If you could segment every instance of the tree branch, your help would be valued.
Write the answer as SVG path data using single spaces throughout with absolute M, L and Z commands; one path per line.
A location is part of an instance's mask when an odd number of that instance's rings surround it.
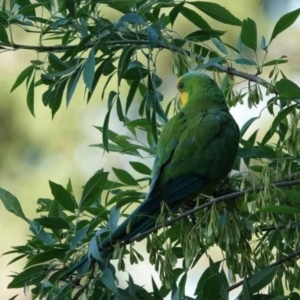
M 298 250 L 291 254 L 280 259 L 269 265 L 265 268 L 263 270 L 276 266 L 278 266 L 286 262 L 291 260 L 296 257 L 300 255 L 300 250 Z M 242 280 L 234 284 L 227 288 L 227 292 L 229 292 L 242 285 L 243 285 L 244 280 Z M 254 273 L 250 278 L 255 275 Z
M 78 45 L 69 45 L 63 46 L 59 45 L 55 46 L 38 46 L 15 44 L 17 43 L 8 44 L 0 43 L 0 48 L 4 49 L 19 50 L 21 49 L 26 50 L 32 50 L 40 53 L 49 52 L 63 52 L 68 50 L 75 49 Z M 210 66 L 220 71 L 228 74 L 234 76 L 240 77 L 250 81 L 255 82 L 264 87 L 267 88 L 271 86 L 272 87 L 271 92 L 276 93 L 275 87 L 272 86 L 269 82 L 264 79 L 253 74 L 251 74 L 237 70 L 237 69 L 224 66 L 218 63 L 216 63 Z M 125 45 L 137 45 L 139 48 L 150 47 L 150 43 L 149 40 L 117 40 L 113 41 L 107 41 L 103 44 L 104 46 Z M 191 52 L 180 47 L 173 46 L 163 42 L 159 42 L 156 48 L 166 49 L 178 53 L 182 53 L 186 55 L 191 56 Z M 87 43 L 84 47 L 85 50 L 91 48 L 96 44 L 91 42 L 92 43 Z M 204 61 L 206 58 L 199 55 L 195 55 L 199 60 Z
M 167 221 L 163 224 L 160 224 L 134 237 L 123 243 L 121 243 L 125 245 L 144 238 L 150 234 L 162 228 L 162 227 L 169 226 L 182 219 L 206 208 L 210 208 L 215 204 L 229 200 L 235 199 L 243 196 L 246 194 L 251 194 L 255 192 L 263 190 L 265 186 L 258 186 L 260 187 L 246 189 L 246 190 L 233 193 L 213 199 L 212 200 L 183 213 L 176 217 L 172 219 Z M 273 183 L 273 186 L 279 188 L 297 185 L 300 185 L 300 180 L 296 180 L 292 181 L 286 181 Z

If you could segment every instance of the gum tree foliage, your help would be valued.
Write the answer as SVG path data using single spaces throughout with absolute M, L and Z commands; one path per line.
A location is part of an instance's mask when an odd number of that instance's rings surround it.
M 46 54 L 44 60 L 32 60 L 16 79 L 11 91 L 22 85 L 26 85 L 28 110 L 34 115 L 35 89 L 40 85 L 44 90 L 42 100 L 55 116 L 62 103 L 69 105 L 78 84 L 85 84 L 85 99 L 89 102 L 100 80 L 105 80 L 102 97 L 107 103 L 107 112 L 101 126 L 97 127 L 103 138 L 96 147 L 130 157 L 130 166 L 141 175 L 134 177 L 125 169 L 99 170 L 84 185 L 81 196 L 73 194 L 71 179 L 66 186 L 49 181 L 53 199 L 37 199 L 37 211 L 42 217 L 31 220 L 24 215 L 18 199 L 1 187 L 0 197 L 6 209 L 26 222 L 32 235 L 26 244 L 15 247 L 6 254 L 16 254 L 11 262 L 23 259 L 26 263 L 23 271 L 13 275 L 8 288 L 23 288 L 30 291 L 35 299 L 163 299 L 169 294 L 172 299 L 229 299 L 230 291 L 242 286 L 238 299 L 300 299 L 299 293 L 294 290 L 300 288 L 299 248 L 300 244 L 299 223 L 300 212 L 299 163 L 300 137 L 298 128 L 300 115 L 299 110 L 300 88 L 281 71 L 280 66 L 289 62 L 285 56 L 270 60 L 268 54 L 274 39 L 283 39 L 283 31 L 293 24 L 300 14 L 300 8 L 281 17 L 274 25 L 271 35 L 265 37 L 251 18 L 241 20 L 219 4 L 203 1 L 144 1 L 134 0 L 122 1 L 81 0 L 47 1 L 12 0 L 3 2 L 0 14 L 0 49 L 7 50 L 26 49 Z M 81 269 L 66 279 L 64 272 L 88 251 L 91 256 L 98 258 L 97 242 L 117 225 L 120 216 L 126 216 L 131 204 L 143 201 L 145 193 L 140 190 L 150 183 L 150 168 L 141 162 L 141 158 L 155 155 L 155 147 L 162 127 L 178 107 L 173 99 L 165 99 L 158 89 L 165 84 L 160 77 L 163 67 L 155 62 L 163 51 L 172 58 L 173 73 L 179 76 L 192 69 L 210 73 L 217 80 L 225 94 L 229 107 L 239 105 L 249 110 L 261 102 L 263 97 L 268 99 L 265 107 L 272 119 L 271 125 L 261 139 L 257 137 L 258 130 L 250 130 L 261 115 L 247 120 L 241 129 L 241 140 L 234 171 L 219 187 L 210 199 L 201 196 L 163 224 L 158 220 L 157 227 L 138 238 L 146 238 L 150 262 L 159 274 L 160 282 L 150 281 L 151 290 L 137 285 L 128 273 L 128 287 L 117 286 L 121 270 L 125 270 L 125 260 L 137 265 L 143 258 L 132 243 L 128 245 L 114 244 L 113 258 L 116 262 L 117 270 L 101 269 L 96 263 L 92 269 Z M 193 296 L 185 296 L 187 276 L 203 255 L 209 257 L 209 267 L 198 277 Z M 14 27 L 39 36 L 39 43 L 33 45 L 15 44 L 13 33 Z M 187 19 L 198 28 L 182 37 L 172 29 L 178 20 L 178 15 Z M 239 29 L 240 33 L 233 44 L 224 43 L 223 23 Z M 114 112 L 127 131 L 125 136 L 110 130 L 110 116 Z M 107 19 L 102 11 L 105 5 L 121 13 L 121 17 L 114 21 Z M 216 244 L 224 257 L 219 262 L 208 256 L 207 251 Z M 106 89 L 112 77 L 117 78 L 117 87 Z M 129 87 L 128 93 L 121 94 L 120 85 Z M 118 180 L 113 182 L 108 172 L 113 172 Z M 247 88 L 237 85 L 242 81 L 249 83 Z M 212 19 L 219 21 L 212 27 L 208 21 Z

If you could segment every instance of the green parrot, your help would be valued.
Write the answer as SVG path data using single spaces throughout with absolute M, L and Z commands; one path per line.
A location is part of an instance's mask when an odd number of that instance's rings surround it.
M 238 126 L 229 111 L 223 94 L 215 82 L 207 75 L 194 71 L 185 74 L 177 80 L 177 86 L 182 106 L 181 110 L 174 116 L 169 121 L 163 128 L 157 144 L 156 155 L 152 171 L 152 182 L 145 199 L 123 223 L 99 244 L 99 254 L 103 253 L 118 241 L 126 241 L 155 226 L 156 220 L 161 211 L 161 206 L 164 202 L 172 212 L 176 213 L 181 204 L 188 200 L 193 200 L 199 193 L 210 195 L 221 181 L 230 171 L 235 160 L 239 142 L 240 135 Z M 96 259 L 85 256 L 84 258 L 68 270 L 65 275 L 69 275 L 86 264 Z

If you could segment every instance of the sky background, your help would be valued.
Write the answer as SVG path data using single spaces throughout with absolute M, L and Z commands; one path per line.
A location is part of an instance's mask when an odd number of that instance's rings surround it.
M 98 89 L 88 106 L 84 100 L 84 87 L 82 81 L 70 105 L 67 109 L 64 103 L 52 121 L 50 109 L 43 106 L 41 99 L 43 87 L 36 90 L 35 104 L 36 118 L 29 113 L 26 104 L 26 91 L 24 85 L 10 94 L 10 90 L 19 73 L 28 66 L 31 59 L 43 59 L 44 55 L 24 50 L 0 52 L 0 83 L 1 89 L 0 112 L 0 186 L 15 195 L 20 201 L 26 216 L 30 218 L 40 217 L 35 211 L 37 199 L 51 197 L 48 181 L 50 180 L 65 186 L 71 177 L 76 196 L 81 195 L 81 187 L 96 171 L 102 168 L 109 171 L 112 166 L 123 168 L 128 166 L 128 162 L 124 157 L 113 153 L 105 154 L 98 148 L 88 146 L 101 142 L 101 134 L 92 126 L 102 126 L 103 120 L 106 113 L 106 101 L 102 101 L 100 97 L 104 82 L 99 84 Z M 250 16 L 258 25 L 258 43 L 263 34 L 268 40 L 275 24 L 281 15 L 300 7 L 299 0 L 279 1 L 275 0 L 263 1 L 255 1 L 243 0 L 238 2 L 234 0 L 227 1 L 213 1 L 225 6 L 237 17 L 242 20 Z M 269 49 L 268 61 L 286 55 L 291 63 L 281 67 L 287 77 L 300 85 L 299 68 L 299 41 L 300 21 L 298 20 L 294 25 L 276 38 Z M 22 220 L 9 213 L 0 202 L 0 254 L 10 250 L 14 246 L 26 243 L 29 234 L 28 225 Z M 164 82 L 160 90 L 164 95 L 166 102 L 176 95 L 175 85 L 176 77 L 172 73 L 171 59 L 169 52 L 165 51 L 160 54 L 158 65 L 159 73 Z M 0 291 L 1 299 L 7 299 L 23 291 L 7 290 L 7 286 L 10 280 L 9 275 L 22 269 L 24 261 L 7 266 L 13 256 L 0 256 Z M 266 104 L 267 99 L 255 109 L 249 110 L 246 105 L 237 105 L 231 111 L 241 127 L 251 116 L 258 116 L 261 110 Z M 223 40 L 233 45 L 237 45 L 237 39 L 240 29 L 236 27 L 230 27 L 213 21 L 205 16 L 206 20 L 216 29 L 227 30 Z M 150 280 L 151 268 L 146 262 L 133 267 L 132 271 L 144 276 L 136 276 L 137 283 L 146 284 Z M 14 28 L 13 35 L 16 43 L 23 44 L 38 44 L 37 37 L 31 34 L 25 34 Z M 196 269 L 190 273 L 189 289 L 191 295 L 201 273 L 206 267 L 206 262 L 204 257 Z M 182 36 L 195 30 L 192 24 L 183 19 L 179 19 L 174 27 Z M 263 130 L 268 128 L 268 115 L 264 114 L 257 126 Z M 117 21 L 120 15 L 110 10 L 104 11 L 107 17 Z M 116 120 L 113 126 L 119 132 L 127 132 Z M 30 299 L 30 296 L 21 295 L 16 299 Z M 151 167 L 153 159 L 148 159 L 144 161 Z M 261 77 L 268 79 L 268 71 Z

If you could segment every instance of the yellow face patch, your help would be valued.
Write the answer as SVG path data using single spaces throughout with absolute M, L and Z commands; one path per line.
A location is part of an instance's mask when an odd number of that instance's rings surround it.
M 187 103 L 188 99 L 188 94 L 185 90 L 185 92 L 179 92 L 180 101 L 183 106 Z

